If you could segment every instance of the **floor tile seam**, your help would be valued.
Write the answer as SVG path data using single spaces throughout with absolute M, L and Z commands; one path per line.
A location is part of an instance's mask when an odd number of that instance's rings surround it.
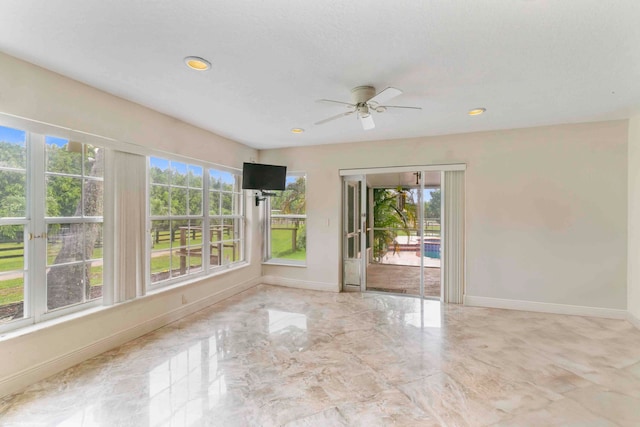
M 440 416 L 439 411 L 437 411 L 430 405 L 426 405 L 426 408 L 423 408 L 417 404 L 411 396 L 402 390 L 403 389 L 397 388 L 412 404 L 433 417 L 439 424 L 442 427 L 447 427 L 450 425 Z M 420 380 L 415 380 L 404 384 L 411 384 L 415 382 L 422 381 Z M 443 374 L 448 376 L 448 374 L 441 372 Z
M 541 397 L 549 401 L 548 405 L 555 401 L 547 396 L 550 393 L 566 398 L 565 397 L 564 393 L 554 391 L 543 385 L 537 384 L 531 381 L 520 378 L 515 377 L 511 375 L 507 374 L 505 375 L 501 370 L 500 374 L 500 378 L 508 381 L 510 385 L 515 386 L 522 386 L 524 385 L 532 387 L 533 389 L 542 392 Z M 559 369 L 571 373 L 573 373 L 561 367 L 554 365 Z M 582 377 L 579 377 L 591 384 L 596 385 L 592 382 Z M 572 389 L 573 390 L 580 388 L 588 387 L 590 385 L 585 385 L 587 386 L 577 387 L 577 386 Z M 455 378 L 455 373 L 449 374 L 451 373 L 444 371 L 449 375 Z
M 412 380 L 402 381 L 390 382 L 391 385 L 395 388 L 399 389 L 399 387 L 410 384 L 420 382 L 437 375 L 448 375 L 447 373 L 441 370 L 437 370 L 439 371 L 432 372 L 426 375 L 419 377 L 411 379 Z
M 437 411 L 435 411 L 429 405 L 427 410 L 423 408 L 414 401 L 414 399 L 395 384 L 390 384 L 393 389 L 397 390 L 400 394 L 406 398 L 408 402 L 412 405 L 412 409 L 416 409 L 427 416 L 432 417 L 440 426 L 445 427 L 448 425 L 439 415 Z M 421 380 L 414 380 L 403 384 L 410 384 L 410 383 L 419 381 Z M 423 379 L 428 377 L 424 377 Z
M 547 399 L 548 401 L 543 407 L 533 408 L 520 413 L 516 412 L 508 412 L 492 405 L 490 401 L 482 402 L 482 405 L 499 413 L 501 418 L 497 423 L 492 423 L 480 424 L 481 427 L 487 427 L 499 425 L 509 420 L 527 413 L 543 410 L 553 403 L 553 400 Z M 436 375 L 440 373 L 447 376 L 452 381 L 460 387 L 466 390 L 467 386 L 462 383 L 457 376 L 445 371 L 440 371 L 442 372 L 432 374 Z M 417 380 L 404 383 L 407 384 L 415 383 L 421 380 Z M 480 402 L 475 398 L 470 398 L 471 401 Z M 566 398 L 563 395 L 562 398 Z
M 573 371 L 558 363 L 553 357 L 548 355 L 549 353 L 544 347 L 536 343 L 528 340 L 525 344 L 529 351 L 531 346 L 536 352 L 536 358 L 541 359 L 549 364 L 574 374 L 579 376 L 579 374 Z M 513 339 L 522 340 L 521 336 L 514 332 L 505 332 L 501 335 L 506 339 L 501 340 L 504 341 L 509 338 Z M 520 350 L 520 345 L 516 347 Z
M 576 387 L 576 388 L 559 394 L 563 396 L 569 397 L 565 395 L 579 389 L 584 389 L 590 387 L 596 387 L 606 392 L 618 394 L 632 399 L 640 401 L 640 392 L 635 394 L 631 394 L 628 392 L 617 387 L 611 387 L 607 385 L 598 383 L 591 380 L 587 378 L 581 376 L 581 378 L 590 384 L 582 387 Z
M 604 415 L 596 413 L 591 410 L 580 402 L 570 397 L 565 395 L 565 393 L 562 393 L 563 398 L 568 400 L 572 402 L 580 407 L 585 412 L 593 416 L 593 417 L 606 419 L 606 420 L 619 427 L 623 427 L 622 425 L 614 420 L 611 419 L 608 415 Z M 568 393 L 570 392 L 565 392 Z
M 586 381 L 591 385 L 607 388 L 609 388 L 605 386 L 597 383 L 584 376 L 586 375 L 602 373 L 603 372 L 601 368 L 592 369 L 588 372 L 582 372 L 577 369 L 573 369 L 569 364 L 554 362 L 557 367 L 566 371 L 581 378 L 582 380 Z M 616 369 L 615 367 L 610 369 Z M 584 388 L 583 386 L 579 388 Z
M 620 370 L 626 370 L 631 367 L 637 364 L 640 364 L 640 358 L 636 360 L 635 361 L 625 365 L 623 365 L 620 367 L 613 367 L 613 369 Z M 640 381 L 640 377 L 638 377 L 639 382 Z
M 299 417 L 286 422 L 287 423 L 281 424 L 285 427 L 290 426 L 291 424 L 317 415 L 332 409 L 335 409 L 343 420 L 346 422 L 347 420 L 344 416 L 339 409 L 337 405 L 333 404 L 332 405 L 332 406 L 327 407 L 316 412 Z
M 504 381 L 509 383 L 514 389 L 527 385 L 532 387 L 536 390 L 540 391 L 544 390 L 555 393 L 552 391 L 528 381 L 524 381 L 521 379 L 500 373 L 500 384 Z M 445 368 L 440 370 L 438 373 L 434 373 L 422 379 L 424 379 L 440 373 L 445 375 L 464 389 L 468 389 L 468 387 L 454 371 L 450 371 Z M 500 369 L 500 367 L 487 363 L 472 356 L 469 356 L 479 363 L 496 369 Z M 545 406 L 545 407 L 554 401 L 548 398 L 549 397 L 541 396 L 549 402 Z M 506 411 L 502 411 L 504 414 L 517 415 Z M 416 381 L 412 381 L 405 384 L 409 384 Z M 562 396 L 561 392 L 557 394 Z
M 581 377 L 586 381 L 590 382 L 590 385 L 599 387 L 605 390 L 605 391 L 615 393 L 640 401 L 640 392 L 635 394 L 631 394 L 627 391 L 620 389 L 621 388 L 612 387 L 592 381 L 587 378 Z M 578 387 L 581 388 L 585 388 L 590 386 L 586 386 L 584 387 Z M 640 380 L 639 383 L 640 385 Z

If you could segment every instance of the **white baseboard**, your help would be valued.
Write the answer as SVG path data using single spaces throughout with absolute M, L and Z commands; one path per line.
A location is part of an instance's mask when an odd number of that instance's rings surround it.
M 262 283 L 272 285 L 311 290 L 335 292 L 340 292 L 340 286 L 334 283 L 318 282 L 299 280 L 269 275 L 262 276 Z
M 626 310 L 618 309 L 612 309 L 595 307 L 536 302 L 528 301 L 503 299 L 464 295 L 464 305 L 471 306 L 494 308 L 560 314 L 597 317 L 616 319 L 628 319 L 628 314 Z
M 627 320 L 633 325 L 637 328 L 640 329 L 640 318 L 639 318 L 635 316 L 630 312 L 627 312 Z
M 243 282 L 213 294 L 152 318 L 94 342 L 83 347 L 74 349 L 64 355 L 58 356 L 16 373 L 0 380 L 0 397 L 20 391 L 29 385 L 35 383 L 93 357 L 119 346 L 123 344 L 216 303 L 253 287 L 261 283 L 261 277 Z

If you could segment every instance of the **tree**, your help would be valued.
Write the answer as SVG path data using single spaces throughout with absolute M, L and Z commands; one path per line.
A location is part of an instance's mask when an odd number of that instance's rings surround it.
M 306 179 L 303 175 L 288 184 L 283 192 L 279 196 L 271 198 L 271 210 L 280 214 L 289 215 L 306 215 Z M 292 218 L 289 220 L 295 224 L 296 232 L 296 249 L 302 249 L 306 248 L 306 226 L 305 222 L 297 218 Z
M 409 223 L 404 212 L 399 209 L 397 200 L 401 193 L 401 191 L 390 189 L 383 189 L 375 188 L 373 192 L 374 237 L 374 256 L 380 259 L 386 252 L 388 247 L 392 244 L 395 237 L 395 231 L 392 229 L 404 228 L 408 235 Z
M 425 202 L 425 211 L 427 219 L 435 219 L 440 220 L 441 212 L 441 192 L 438 188 L 438 190 L 431 190 L 431 199 L 427 202 Z
M 85 295 L 89 295 L 91 287 L 90 272 L 90 264 L 79 263 L 65 264 L 74 261 L 91 259 L 97 241 L 99 237 L 101 224 L 89 223 L 74 223 L 69 225 L 68 232 L 62 234 L 62 242 L 61 247 L 53 262 L 54 266 L 47 273 L 47 305 L 50 310 L 83 301 Z M 101 216 L 103 209 L 103 186 L 101 181 L 95 180 L 85 180 L 80 187 L 80 197 L 76 197 L 76 206 L 71 216 Z M 92 148 L 93 160 L 86 165 L 90 176 L 103 176 L 104 162 L 104 149 L 98 148 Z M 69 206 L 71 196 L 58 193 L 66 188 L 74 188 L 74 184 L 70 187 L 65 182 L 54 185 L 52 191 L 55 198 L 62 205 L 61 214 L 65 215 Z M 81 197 L 84 188 L 84 207 Z M 72 157 L 64 154 L 58 157 Z M 62 152 L 56 148 L 52 150 Z M 63 178 L 78 179 L 70 177 Z
M 26 217 L 26 151 L 23 144 L 14 144 L 2 141 L 0 144 L 0 166 L 15 169 L 13 170 L 0 170 L 0 217 Z M 16 233 L 16 227 L 0 227 L 0 240 L 7 241 L 14 241 L 22 238 L 22 234 Z
M 280 196 L 271 198 L 271 209 L 279 211 L 283 214 L 300 214 L 304 215 L 306 211 L 306 180 L 304 176 L 299 176 L 295 181 L 288 184 Z

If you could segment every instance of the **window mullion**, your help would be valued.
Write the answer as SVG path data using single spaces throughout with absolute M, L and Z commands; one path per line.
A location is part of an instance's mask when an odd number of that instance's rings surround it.
M 31 220 L 28 232 L 37 237 L 28 241 L 29 252 L 28 285 L 29 289 L 28 294 L 32 299 L 27 305 L 25 300 L 25 310 L 30 309 L 29 314 L 33 316 L 35 322 L 40 321 L 41 317 L 46 311 L 46 235 L 47 229 L 45 220 L 47 189 L 45 174 L 45 135 L 29 133 L 29 164 L 30 172 L 27 176 L 29 183 L 28 212 Z
M 210 196 L 209 189 L 210 183 L 209 168 L 203 168 L 203 186 L 202 188 L 203 192 L 202 215 L 203 213 L 202 240 L 203 247 L 202 250 L 202 267 L 204 272 L 208 273 L 210 269 L 211 235 L 210 229 Z

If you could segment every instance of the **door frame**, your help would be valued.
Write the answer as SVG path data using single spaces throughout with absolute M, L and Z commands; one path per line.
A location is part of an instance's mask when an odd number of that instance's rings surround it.
M 367 191 L 367 175 L 404 172 L 420 172 L 423 177 L 425 172 L 439 171 L 441 175 L 441 190 L 444 197 L 444 171 L 466 171 L 466 164 L 455 164 L 424 165 L 410 166 L 384 167 L 345 169 L 340 169 L 339 174 L 342 179 L 343 194 L 342 215 L 343 223 L 341 228 L 342 236 L 342 279 L 341 290 L 366 292 L 366 285 L 367 249 L 366 245 L 367 231 Z M 359 258 L 347 258 L 347 241 L 345 228 L 347 220 L 347 180 L 360 182 L 359 192 L 360 200 L 360 230 L 360 254 Z M 345 285 L 345 267 L 355 259 L 359 259 L 359 286 Z M 441 277 L 440 284 L 441 288 L 439 301 L 444 301 L 444 265 L 445 259 L 443 255 L 445 250 L 443 234 L 441 234 Z M 420 235 L 422 235 L 422 225 L 424 214 L 423 200 L 424 182 L 421 178 L 419 196 L 419 213 Z M 420 247 L 421 256 L 420 287 L 420 293 L 419 297 L 424 299 L 424 243 Z M 445 220 L 444 202 L 441 206 L 441 220 Z M 442 222 L 441 223 L 441 233 L 445 232 Z

